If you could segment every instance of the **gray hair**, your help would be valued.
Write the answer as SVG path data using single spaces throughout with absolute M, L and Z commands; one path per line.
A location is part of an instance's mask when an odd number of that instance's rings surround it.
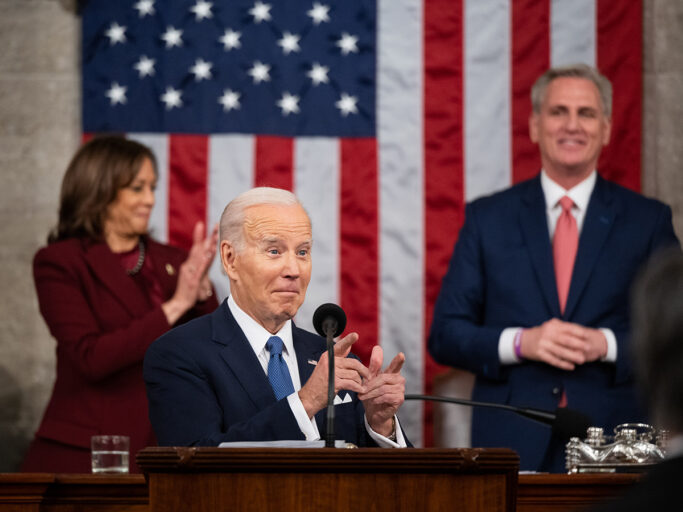
M 612 86 L 610 81 L 595 68 L 584 64 L 576 64 L 570 66 L 558 67 L 549 69 L 538 78 L 532 87 L 531 92 L 531 100 L 534 113 L 540 113 L 542 105 L 546 94 L 547 88 L 552 81 L 558 78 L 570 77 L 571 78 L 581 78 L 591 81 L 598 89 L 604 113 L 607 118 L 611 118 L 612 106 Z
M 643 396 L 650 409 L 656 425 L 660 428 L 669 429 L 677 433 L 683 433 L 683 344 L 681 340 L 683 328 L 683 255 L 677 247 L 656 255 L 637 278 L 632 297 L 633 331 L 631 346 L 636 375 Z
M 237 252 L 241 252 L 245 245 L 243 228 L 245 220 L 245 210 L 249 207 L 259 205 L 283 205 L 285 206 L 302 205 L 298 198 L 292 192 L 283 189 L 268 187 L 256 187 L 242 193 L 228 203 L 221 216 L 219 227 L 219 231 L 220 241 L 226 240 L 234 247 Z

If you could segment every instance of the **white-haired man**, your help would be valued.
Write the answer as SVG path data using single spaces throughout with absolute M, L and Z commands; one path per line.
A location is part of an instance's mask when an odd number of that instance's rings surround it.
M 227 441 L 314 440 L 325 436 L 328 363 L 325 339 L 294 326 L 292 320 L 304 299 L 311 273 L 312 230 L 309 218 L 297 198 L 286 190 L 261 187 L 243 193 L 228 204 L 220 220 L 220 254 L 223 267 L 230 281 L 230 295 L 216 311 L 169 332 L 151 345 L 145 357 L 144 372 L 148 395 L 151 421 L 160 445 L 214 446 Z M 399 373 L 405 358 L 401 352 L 382 372 L 383 356 L 380 346 L 374 347 L 368 368 L 350 354 L 351 346 L 359 337 L 352 332 L 335 344 L 335 390 L 340 402 L 335 407 L 335 437 L 362 446 L 400 447 L 407 444 L 395 415 L 404 399 L 404 377 Z

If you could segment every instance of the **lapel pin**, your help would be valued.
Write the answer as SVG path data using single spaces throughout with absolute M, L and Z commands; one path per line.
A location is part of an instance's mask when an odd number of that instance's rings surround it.
M 167 273 L 169 276 L 173 276 L 175 274 L 175 270 L 172 264 L 168 263 L 165 264 L 165 269 Z
M 310 359 L 308 359 L 308 364 L 314 365 L 317 366 L 317 361 Z

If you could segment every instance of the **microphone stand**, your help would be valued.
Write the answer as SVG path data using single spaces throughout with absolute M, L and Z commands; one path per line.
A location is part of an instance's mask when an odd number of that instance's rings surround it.
M 439 396 L 412 394 L 405 394 L 405 400 L 424 400 L 451 403 L 469 406 L 476 406 L 508 410 L 516 413 L 528 418 L 550 425 L 556 420 L 556 414 L 546 411 L 530 408 L 523 408 L 502 404 L 480 402 L 463 399 Z
M 337 321 L 328 317 L 323 323 L 323 329 L 326 335 L 328 360 L 328 385 L 327 424 L 325 440 L 325 448 L 335 448 L 335 435 L 334 431 L 335 419 L 334 401 L 335 395 L 335 391 L 334 387 L 335 377 L 334 344 L 333 335 L 337 327 Z

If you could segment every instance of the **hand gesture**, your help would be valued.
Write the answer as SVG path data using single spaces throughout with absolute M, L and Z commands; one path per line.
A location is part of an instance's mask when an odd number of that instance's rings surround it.
M 364 383 L 362 392 L 358 395 L 364 406 L 368 423 L 373 430 L 382 435 L 387 436 L 391 434 L 394 427 L 393 418 L 404 401 L 405 389 L 405 378 L 399 373 L 405 361 L 405 355 L 399 352 L 384 371 L 380 371 L 383 363 L 383 349 L 379 346 L 375 346 L 372 351 L 368 371 L 369 375 Z
M 554 318 L 536 327 L 524 330 L 521 342 L 521 353 L 524 358 L 546 362 L 551 365 L 566 370 L 573 370 L 575 366 L 594 361 L 604 356 L 607 350 L 607 342 L 602 332 L 597 329 L 588 328 L 574 323 L 567 322 Z
M 213 293 L 211 284 L 208 276 L 208 272 L 216 252 L 218 233 L 218 225 L 215 225 L 210 234 L 205 237 L 205 225 L 198 221 L 193 230 L 193 244 L 185 261 L 180 265 L 177 285 L 173 297 L 162 306 L 170 325 L 174 323 L 186 312 L 194 306 L 196 302 L 208 299 Z
M 334 351 L 335 377 L 335 394 L 343 389 L 358 392 L 363 391 L 362 381 L 369 376 L 368 369 L 357 359 L 347 357 L 351 349 L 352 344 L 358 340 L 358 333 L 350 333 L 335 344 Z M 317 413 L 327 405 L 329 366 L 328 355 L 325 351 L 318 361 L 316 367 L 308 380 L 299 392 L 299 397 L 310 419 Z

